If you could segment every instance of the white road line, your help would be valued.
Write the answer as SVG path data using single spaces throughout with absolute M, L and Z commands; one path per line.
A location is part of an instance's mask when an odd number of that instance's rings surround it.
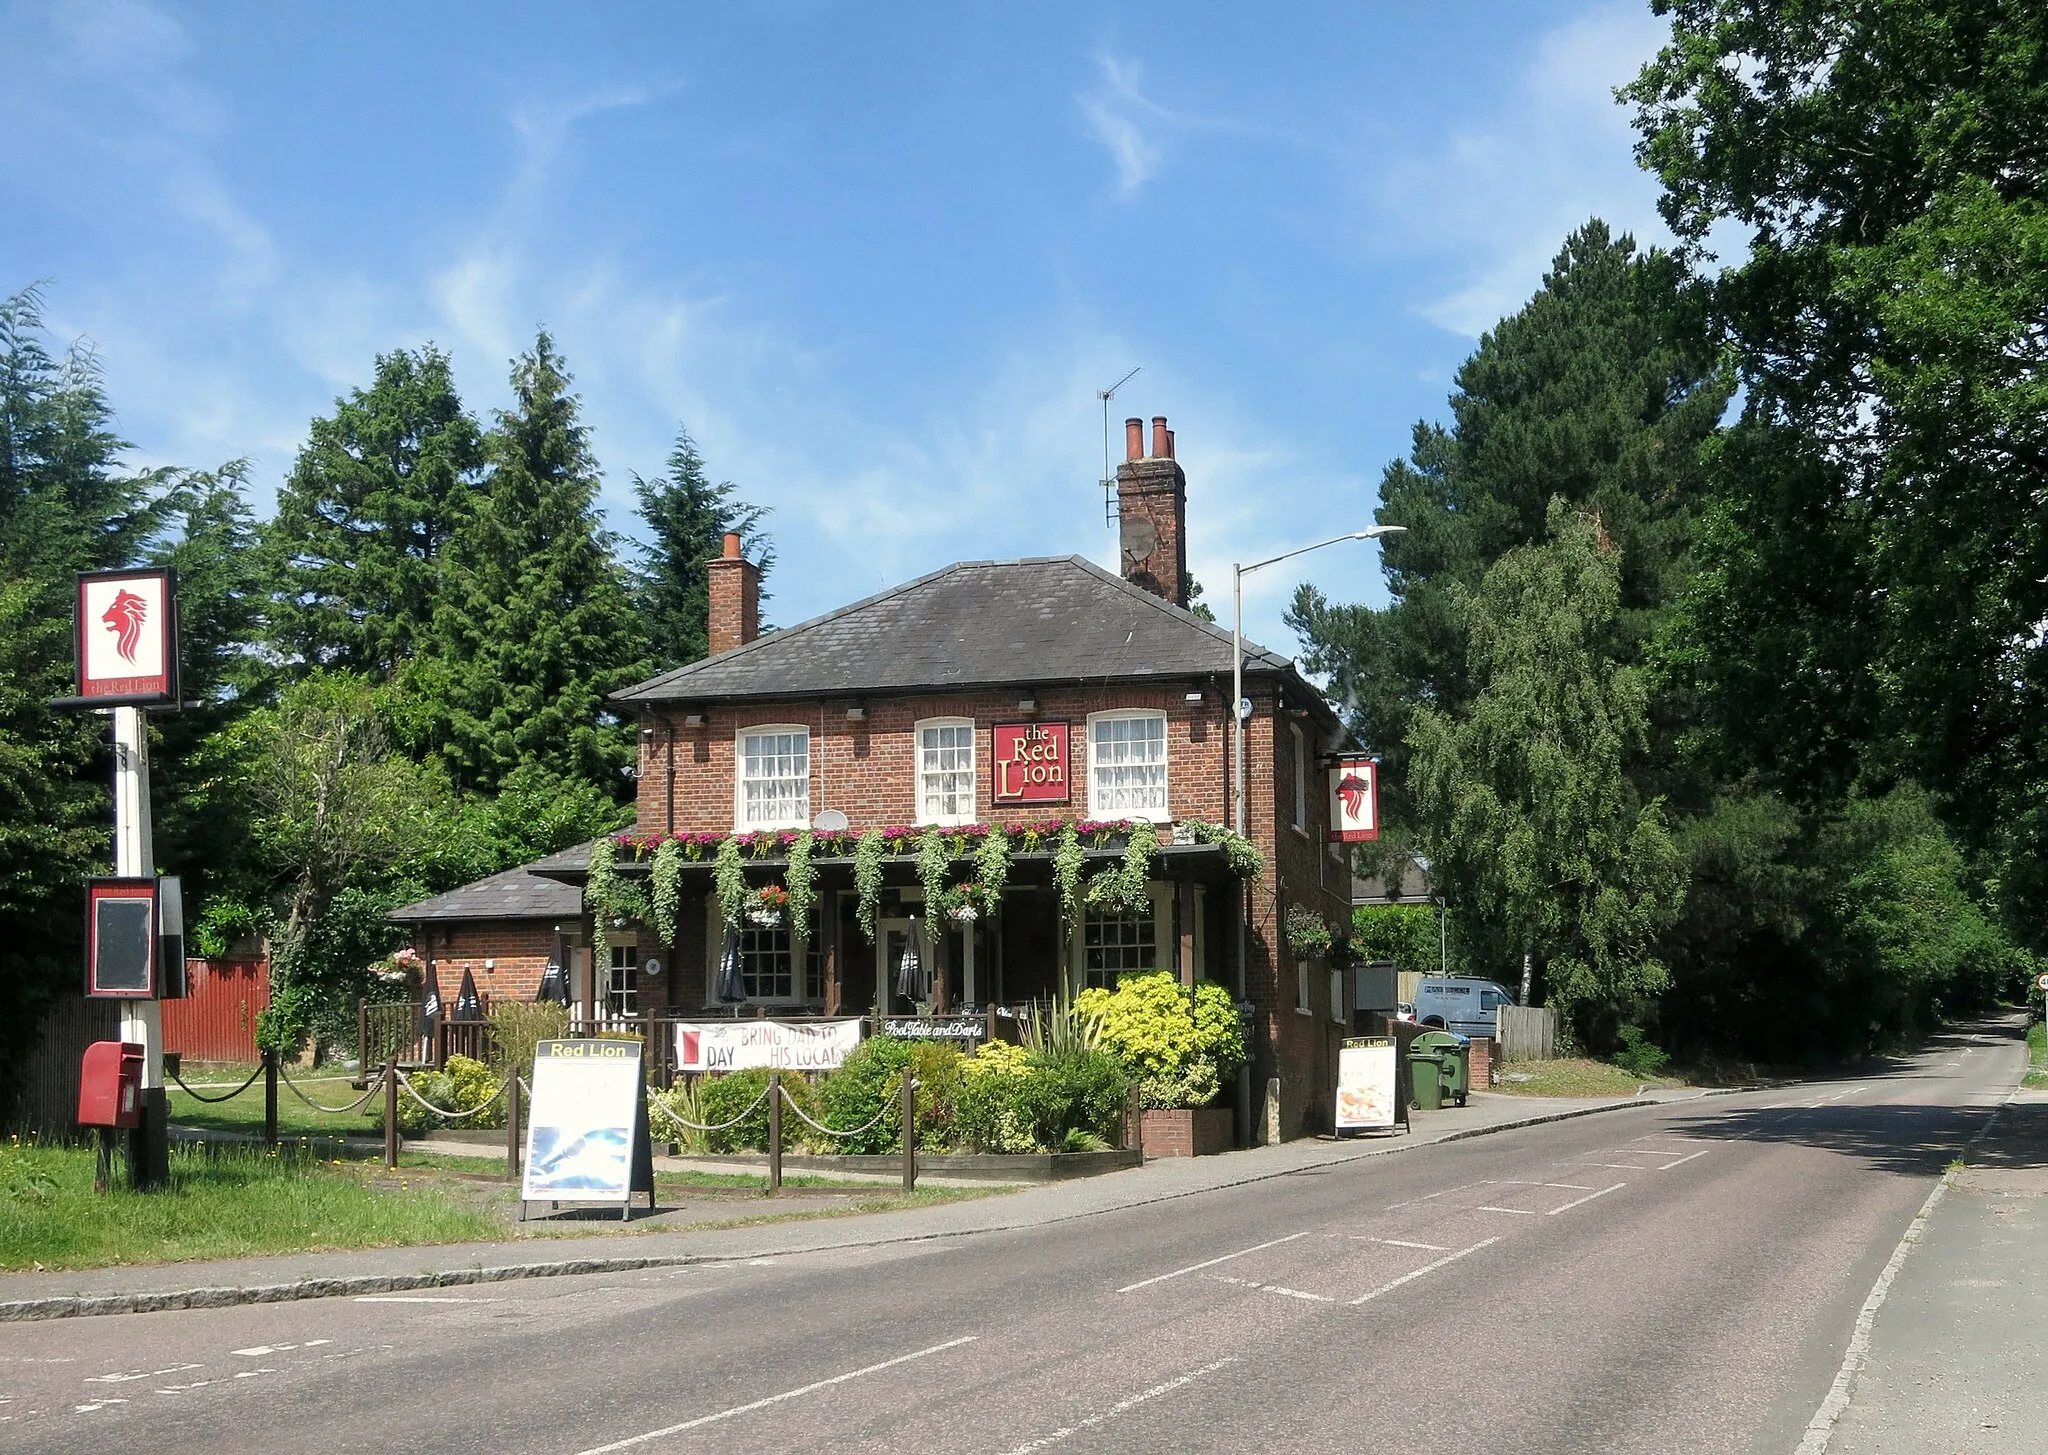
M 1394 1211 L 1421 1202 L 1482 1186 L 1488 1185 L 1488 1180 L 1481 1180 L 1445 1189 L 1387 1206 L 1385 1211 Z
M 1100 1414 L 1086 1417 L 1076 1423 L 1010 1449 L 1003 1455 L 1030 1455 L 1068 1438 L 1085 1429 L 1093 1428 L 1137 1406 L 1183 1387 L 1196 1379 L 1240 1361 L 1233 1357 L 1226 1357 L 1154 1386 L 1119 1402 Z
M 581 1451 L 576 1455 L 605 1455 L 725 1420 L 975 1342 L 979 1336 L 964 1336 L 943 1343 L 901 1355 L 745 1404 Z
M 1585 1185 L 1515 1179 L 1499 1179 L 1494 1185 L 1545 1187 L 1567 1190 L 1592 1190 Z
M 1481 1205 L 1474 1210 L 1521 1215 L 1537 1215 L 1533 1210 L 1529 1210 L 1488 1205 Z
M 1299 1290 L 1275 1284 L 1269 1284 L 1225 1275 L 1207 1274 L 1208 1279 L 1253 1290 L 1262 1291 L 1307 1301 L 1334 1302 L 1334 1297 Z
M 1624 1181 L 1613 1185 L 1549 1210 L 1546 1215 L 1555 1216 L 1627 1185 Z
M 1371 1237 L 1361 1237 L 1357 1239 L 1392 1246 L 1419 1250 L 1443 1252 L 1449 1250 L 1443 1246 L 1395 1239 Z
M 1710 1148 L 1695 1152 L 1660 1165 L 1656 1170 L 1662 1171 L 1671 1169 L 1695 1158 L 1706 1155 Z
M 1123 1294 L 1218 1265 L 1249 1254 L 1286 1243 L 1309 1235 L 1306 1230 L 1159 1275 L 1116 1289 L 1116 1293 Z
M 480 1304 L 505 1301 L 499 1298 L 482 1298 L 439 1296 L 387 1296 L 369 1295 L 355 1297 L 353 1301 L 361 1303 L 428 1304 Z M 280 1346 L 288 1348 L 293 1346 Z
M 200 1368 L 203 1365 L 196 1363 L 186 1363 L 149 1371 L 123 1372 L 86 1377 L 83 1382 L 117 1383 L 143 1379 Z
M 1495 1243 L 1501 1240 L 1496 1236 L 1459 1250 L 1387 1283 L 1360 1297 L 1350 1301 L 1351 1307 L 1364 1304 L 1403 1285 Z

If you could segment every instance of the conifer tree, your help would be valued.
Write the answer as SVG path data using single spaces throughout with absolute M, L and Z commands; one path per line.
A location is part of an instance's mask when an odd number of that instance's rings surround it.
M 360 672 L 388 681 L 410 660 L 433 618 L 441 554 L 468 508 L 483 466 L 482 433 L 457 396 L 446 356 L 431 346 L 415 352 L 397 350 L 377 357 L 372 385 L 337 401 L 331 417 L 315 419 L 264 534 L 273 598 L 269 609 L 271 641 L 283 656 L 306 667 Z
M 431 740 L 461 789 L 491 789 L 522 764 L 538 764 L 559 775 L 600 783 L 616 794 L 633 753 L 629 728 L 607 718 L 606 695 L 645 673 L 645 642 L 612 536 L 603 529 L 597 508 L 599 476 L 567 370 L 545 331 L 511 374 L 516 406 L 499 414 L 485 441 L 489 477 L 450 537 L 434 612 L 431 646 L 406 676 Z
M 708 653 L 708 561 L 721 553 L 723 536 L 731 531 L 741 535 L 744 554 L 760 566 L 764 579 L 774 560 L 774 552 L 759 527 L 769 509 L 737 499 L 732 482 L 710 483 L 702 457 L 686 428 L 680 431 L 667 461 L 667 473 L 648 479 L 634 476 L 639 512 L 648 529 L 649 543 L 634 582 L 641 617 L 648 634 L 655 671 L 663 671 L 700 659 Z

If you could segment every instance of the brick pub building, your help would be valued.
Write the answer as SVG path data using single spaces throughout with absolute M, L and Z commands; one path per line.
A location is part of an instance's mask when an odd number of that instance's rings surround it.
M 685 866 L 676 944 L 657 945 L 651 924 L 611 932 L 603 965 L 593 965 L 580 891 L 588 845 L 397 911 L 450 992 L 465 968 L 491 997 L 531 998 L 550 960 L 569 967 L 574 1007 L 585 1020 L 658 1016 L 904 1013 L 894 972 L 913 937 L 938 974 L 937 998 L 963 1010 L 1024 1004 L 1149 968 L 1222 984 L 1251 1008 L 1251 1096 L 1240 1104 L 1240 1138 L 1293 1137 L 1328 1128 L 1336 1049 L 1350 1019 L 1342 977 L 1288 953 L 1281 927 L 1289 906 L 1306 906 L 1335 930 L 1348 923 L 1351 877 L 1344 847 L 1329 841 L 1325 756 L 1340 744 L 1341 725 L 1322 695 L 1279 655 L 1245 644 L 1247 834 L 1264 856 L 1264 873 L 1249 882 L 1231 872 L 1224 849 L 1174 825 L 1230 823 L 1230 633 L 1187 611 L 1186 483 L 1164 418 L 1153 419 L 1149 452 L 1141 420 L 1127 421 L 1127 459 L 1117 469 L 1122 575 L 1077 557 L 961 562 L 786 630 L 758 636 L 759 573 L 730 535 L 710 578 L 710 656 L 617 694 L 616 706 L 639 720 L 637 835 L 647 837 L 801 829 L 1040 824 L 1050 819 L 1151 820 L 1159 829 L 1147 910 L 1086 914 L 1065 930 L 1049 850 L 1015 851 L 999 909 L 967 923 L 925 921 L 913 853 L 889 859 L 873 944 L 858 927 L 852 858 L 816 857 L 818 916 L 804 931 L 743 926 L 737 951 L 748 1002 L 736 1009 L 714 997 L 723 933 L 708 855 Z M 749 860 L 750 884 L 778 880 L 781 860 Z M 1118 858 L 1113 844 L 1090 852 L 1089 872 Z M 646 873 L 646 864 L 621 857 L 621 874 Z

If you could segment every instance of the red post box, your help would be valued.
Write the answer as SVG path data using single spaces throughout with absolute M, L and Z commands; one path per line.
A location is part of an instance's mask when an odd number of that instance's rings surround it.
M 145 1046 L 113 1040 L 91 1043 L 84 1052 L 81 1071 L 78 1117 L 80 1125 L 130 1129 L 141 1124 L 141 1093 Z

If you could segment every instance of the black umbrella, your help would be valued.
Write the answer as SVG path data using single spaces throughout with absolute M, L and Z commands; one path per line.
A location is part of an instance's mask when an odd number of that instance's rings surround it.
M 426 969 L 422 1004 L 416 1027 L 419 1039 L 431 1046 L 435 1040 L 443 1009 L 443 1005 L 438 983 L 438 974 L 436 962 L 429 958 Z
M 914 1002 L 925 998 L 927 988 L 921 966 L 921 959 L 918 948 L 920 935 L 918 920 L 913 915 L 907 925 L 904 950 L 898 967 L 897 994 Z
M 551 960 L 546 966 L 535 997 L 536 1003 L 552 1001 L 564 1007 L 570 1003 L 570 988 L 566 970 L 559 961 Z
M 452 1016 L 455 1021 L 480 1021 L 483 1017 L 480 997 L 470 968 L 466 965 Z
M 727 924 L 721 950 L 719 972 L 714 991 L 716 997 L 721 1003 L 735 1005 L 745 1002 L 749 998 L 740 972 L 738 934 L 735 927 Z

